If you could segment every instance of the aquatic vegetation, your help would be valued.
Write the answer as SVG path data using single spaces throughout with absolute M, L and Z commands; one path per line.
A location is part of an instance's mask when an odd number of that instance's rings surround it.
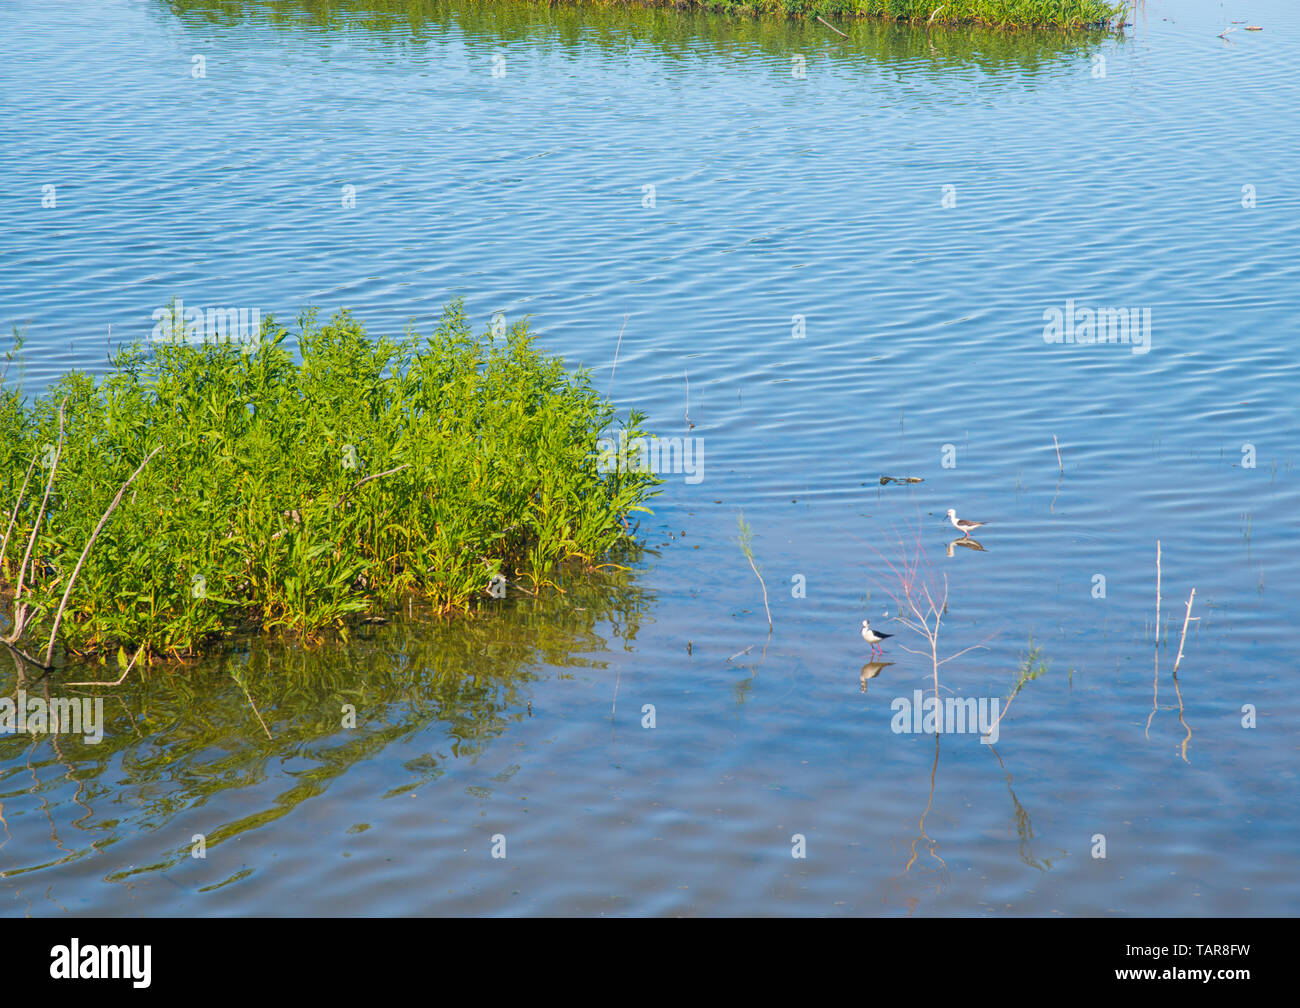
M 752 545 L 752 528 L 745 520 L 741 511 L 738 516 L 739 544 L 746 558 L 759 581 L 762 589 L 764 603 L 770 632 L 772 627 L 772 623 L 765 582 L 755 560 Z
M 1070 28 L 1105 25 L 1114 21 L 1121 22 L 1128 3 L 1107 3 L 1102 0 L 638 0 L 646 5 L 685 8 L 697 7 L 708 11 L 756 16 L 773 15 L 811 19 L 816 17 L 877 18 L 916 23 L 978 24 L 1007 28 L 1057 27 Z M 599 5 L 608 0 L 578 0 Z
M 1047 673 L 1050 667 L 1050 662 L 1042 658 L 1042 645 L 1035 645 L 1031 634 L 1029 639 L 1028 653 L 1021 656 L 1021 663 L 1017 673 L 1017 677 L 1011 693 L 1007 698 L 1006 705 L 1009 706 L 1011 702 L 1026 684 L 1039 678 Z
M 0 388 L 0 515 L 11 532 L 0 555 L 0 586 L 15 595 L 9 637 L 21 630 L 41 658 L 56 619 L 59 643 L 70 652 L 185 656 L 239 629 L 285 630 L 312 637 L 332 627 L 345 636 L 356 620 L 414 593 L 442 612 L 470 609 L 500 573 L 530 592 L 551 583 L 563 565 L 595 567 L 634 543 L 630 515 L 641 510 L 659 481 L 651 472 L 598 470 L 597 442 L 615 420 L 613 407 L 590 386 L 589 376 L 539 352 L 525 322 L 475 338 L 460 302 L 448 307 L 430 338 L 372 339 L 347 311 L 321 325 L 312 311 L 299 318 L 298 359 L 282 346 L 290 333 L 268 316 L 253 347 L 179 342 L 124 349 L 101 380 L 73 371 L 30 404 L 14 388 Z M 633 411 L 622 426 L 628 436 L 641 436 L 642 416 Z
M 828 42 L 823 54 L 850 59 L 866 50 L 879 55 L 893 74 L 910 74 L 918 63 L 956 68 L 978 66 L 988 72 L 1013 70 L 1029 79 L 1061 60 L 1087 59 L 1107 35 L 1095 30 L 1103 11 L 1111 11 L 1111 24 L 1121 24 L 1123 5 L 1066 0 L 965 3 L 950 8 L 938 0 L 900 4 L 881 14 L 874 0 L 856 4 L 842 0 L 808 0 L 786 7 L 772 0 L 755 5 L 719 0 L 642 0 L 628 3 L 609 0 L 281 0 L 273 5 L 243 0 L 171 0 L 167 10 L 191 31 L 220 33 L 240 24 L 317 39 L 339 32 L 397 46 L 413 55 L 431 53 L 441 26 L 454 24 L 473 37 L 511 47 L 527 39 L 575 56 L 596 47 L 624 52 L 630 38 L 670 62 L 690 59 L 687 54 L 708 51 L 736 56 L 738 43 L 744 52 L 777 55 L 784 60 L 807 44 L 809 27 Z M 940 29 L 965 8 L 974 12 L 958 31 Z M 851 36 L 844 40 L 813 19 L 821 15 Z M 1008 26 L 1032 24 L 1052 30 L 1007 31 Z M 898 30 L 908 17 L 927 31 Z M 942 6 L 932 25 L 929 15 Z

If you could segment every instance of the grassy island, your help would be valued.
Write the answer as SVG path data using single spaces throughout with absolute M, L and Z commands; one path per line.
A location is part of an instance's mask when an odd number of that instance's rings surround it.
M 1128 2 L 1109 3 L 1102 0 L 632 0 L 644 6 L 702 10 L 752 16 L 780 16 L 813 20 L 819 16 L 828 19 L 878 18 L 919 24 L 977 24 L 1003 28 L 1069 28 L 1098 27 L 1122 23 Z M 624 0 L 562 0 L 601 6 L 624 5 Z
M 537 350 L 525 322 L 476 338 L 458 302 L 447 308 L 433 335 L 372 340 L 346 311 L 321 326 L 312 312 L 299 319 L 296 356 L 282 346 L 290 332 L 267 317 L 252 345 L 163 342 L 121 350 L 103 378 L 72 372 L 34 401 L 7 385 L 0 390 L 0 636 L 38 666 L 56 654 L 187 656 L 242 629 L 281 629 L 308 636 L 348 625 L 414 594 L 443 611 L 469 609 L 499 575 L 532 592 L 567 564 L 596 566 L 632 542 L 629 515 L 644 508 L 658 481 L 651 472 L 601 471 L 597 443 L 614 421 L 614 408 L 592 388 L 586 372 L 571 373 Z M 634 412 L 624 426 L 628 437 L 639 436 L 642 417 Z

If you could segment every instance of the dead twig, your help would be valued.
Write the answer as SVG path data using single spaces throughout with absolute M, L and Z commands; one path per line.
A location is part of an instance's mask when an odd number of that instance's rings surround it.
M 1180 639 L 1180 644 L 1172 674 L 1177 674 L 1182 658 L 1186 634 L 1196 589 L 1192 588 L 1187 604 L 1185 618 Z
M 14 644 L 7 640 L 0 639 L 0 644 L 2 644 L 17 658 L 19 658 L 26 662 L 34 668 L 42 669 L 42 671 L 48 671 L 45 666 L 42 666 L 40 661 L 34 657 L 27 654 Z
M 146 649 L 142 646 L 131 659 L 121 677 L 117 680 L 113 682 L 90 681 L 84 682 L 75 682 L 67 683 L 68 686 L 102 686 L 115 687 L 121 685 L 125 680 L 134 666 L 141 653 Z
M 960 650 L 942 659 L 938 658 L 938 642 L 942 627 L 942 619 L 947 614 L 949 586 L 946 575 L 930 584 L 935 575 L 926 555 L 921 540 L 920 523 L 918 519 L 914 552 L 910 553 L 901 535 L 895 532 L 899 554 L 897 563 L 872 544 L 866 544 L 886 566 L 893 578 L 893 585 L 883 580 L 879 586 L 894 603 L 897 614 L 892 618 L 923 639 L 929 647 L 923 651 L 912 648 L 900 641 L 896 642 L 901 649 L 931 660 L 934 695 L 939 696 L 939 669 L 941 665 L 976 649 L 983 649 L 996 634 L 991 634 L 985 641 Z
M 51 667 L 56 638 L 60 623 L 79 572 L 92 548 L 97 537 L 120 502 L 126 490 L 163 446 L 159 445 L 147 456 L 120 488 L 112 502 L 103 514 L 88 540 L 78 561 L 70 577 L 54 620 L 45 658 L 45 668 Z
M 397 473 L 409 467 L 410 463 L 405 463 L 392 469 L 365 477 L 360 480 L 353 486 L 352 490 L 354 491 L 369 481 Z
M 849 37 L 846 33 L 836 28 L 819 15 L 817 15 L 817 20 L 833 31 L 845 38 Z
M 1158 699 L 1158 665 L 1160 642 L 1160 609 L 1161 587 L 1161 543 L 1157 539 L 1157 580 L 1156 603 L 1155 638 L 1153 683 L 1153 705 L 1146 724 L 1146 738 L 1149 738 L 1150 725 L 1157 711 Z
M 268 738 L 269 739 L 274 739 L 261 715 L 246 686 L 241 677 L 232 674 L 232 677 L 241 688 L 245 694 L 257 718 Z
M 765 582 L 755 563 L 752 547 L 752 530 L 745 521 L 741 512 L 738 518 L 738 522 L 740 534 L 740 544 L 743 551 L 759 581 L 762 591 L 770 632 L 773 626 L 766 589 Z
M 31 474 L 39 454 L 35 452 L 30 463 L 21 489 L 11 514 L 11 519 L 0 547 L 0 573 L 4 570 L 7 553 L 7 548 L 25 492 L 29 483 Z
M 1190 614 L 1196 589 L 1193 588 L 1189 596 L 1178 653 L 1172 673 L 1172 677 L 1179 706 L 1179 716 L 1180 722 L 1186 730 L 1186 734 L 1180 746 L 1180 754 L 1185 763 L 1189 763 L 1186 753 L 1188 745 L 1192 736 L 1192 730 L 1185 720 L 1184 707 L 1178 682 L 1177 675 L 1183 652 L 1187 627 L 1191 618 Z
M 31 557 L 45 513 L 64 443 L 65 413 L 67 400 L 66 397 L 60 407 L 59 418 L 59 438 L 53 459 L 42 503 L 32 529 L 25 555 L 21 564 L 13 601 L 13 618 L 14 624 L 12 633 L 4 639 L 6 643 L 13 644 L 21 637 L 26 627 L 27 618 L 30 613 L 29 607 L 21 601 Z
M 628 318 L 628 315 L 625 315 L 616 346 L 616 349 L 611 370 L 610 383 L 607 392 L 607 400 L 612 393 L 612 387 L 620 348 L 621 350 L 621 343 Z

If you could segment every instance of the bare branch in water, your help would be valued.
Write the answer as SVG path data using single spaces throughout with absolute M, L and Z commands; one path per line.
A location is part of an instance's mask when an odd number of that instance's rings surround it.
M 49 668 L 52 664 L 53 653 L 61 620 L 77 577 L 100 532 L 120 502 L 126 490 L 129 486 L 163 446 L 159 445 L 147 456 L 121 487 L 113 500 L 102 516 L 88 540 L 78 561 L 70 577 L 55 618 L 45 657 L 45 667 Z
M 137 650 L 135 654 L 127 665 L 122 675 L 118 680 L 111 682 L 104 682 L 94 681 L 66 683 L 69 686 L 102 686 L 115 687 L 120 685 L 124 682 L 140 655 L 145 649 L 143 646 Z
M 17 515 L 26 490 L 39 453 L 34 453 L 22 486 L 11 514 L 11 519 L 0 547 L 0 573 L 4 568 L 8 544 L 16 522 Z
M 33 525 L 26 552 L 21 565 L 13 601 L 14 623 L 11 634 L 3 640 L 7 643 L 13 644 L 22 637 L 30 611 L 28 606 L 21 602 L 26 577 L 32 554 L 45 513 L 64 442 L 65 414 L 67 399 L 65 398 L 59 410 L 59 437 L 40 510 Z
M 773 626 L 764 579 L 756 565 L 752 549 L 752 531 L 750 526 L 745 522 L 742 511 L 738 518 L 740 537 L 739 541 L 742 549 L 761 585 L 769 629 L 770 632 Z
M 817 20 L 833 31 L 845 38 L 849 37 L 846 33 L 836 28 L 819 15 L 817 15 Z

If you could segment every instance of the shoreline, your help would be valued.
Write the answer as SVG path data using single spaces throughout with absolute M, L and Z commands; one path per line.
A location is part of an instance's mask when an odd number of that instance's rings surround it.
M 1123 27 L 1129 2 L 1109 3 L 1099 0 L 543 0 L 546 7 L 635 7 L 734 15 L 753 18 L 817 22 L 842 35 L 833 22 L 890 21 L 912 25 L 975 26 L 1008 30 L 1047 29 L 1103 29 Z

